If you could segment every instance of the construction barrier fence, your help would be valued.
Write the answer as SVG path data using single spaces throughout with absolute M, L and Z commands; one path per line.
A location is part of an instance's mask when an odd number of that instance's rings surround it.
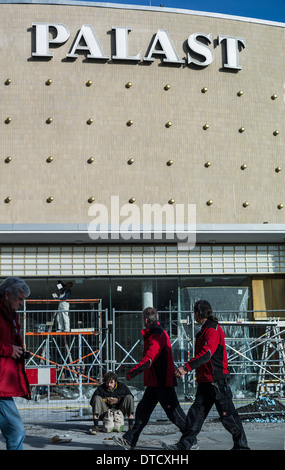
M 27 300 L 24 307 L 22 333 L 26 349 L 30 356 L 26 361 L 26 367 L 32 391 L 32 400 L 16 399 L 17 405 L 25 422 L 40 421 L 92 420 L 92 411 L 89 403 L 94 390 L 102 381 L 105 372 L 111 370 L 117 373 L 120 380 L 125 381 L 125 373 L 141 359 L 143 345 L 141 332 L 142 326 L 142 314 L 137 311 L 125 311 L 102 309 L 101 299 L 76 299 L 69 302 L 69 331 L 58 331 L 59 300 Z M 280 320 L 272 314 L 272 320 L 250 321 L 253 312 L 247 312 L 241 317 L 240 312 L 215 312 L 225 333 L 231 378 L 231 386 L 236 398 L 248 400 L 263 394 L 277 394 L 282 398 L 285 393 L 285 322 Z M 176 367 L 182 365 L 194 355 L 194 344 L 198 326 L 194 321 L 193 312 L 185 311 L 159 311 L 160 322 L 170 336 Z M 177 390 L 180 401 L 190 402 L 196 390 L 195 374 L 187 374 L 179 383 Z M 140 399 L 144 389 L 142 375 L 127 383 L 134 395 L 136 404 Z

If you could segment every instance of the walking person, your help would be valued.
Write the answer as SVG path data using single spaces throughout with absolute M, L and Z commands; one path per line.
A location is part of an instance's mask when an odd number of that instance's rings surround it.
M 117 444 L 129 450 L 134 448 L 144 427 L 146 426 L 155 407 L 159 402 L 170 420 L 183 432 L 185 426 L 186 416 L 181 408 L 176 394 L 175 387 L 177 383 L 175 375 L 175 368 L 171 346 L 170 339 L 167 333 L 161 326 L 158 320 L 158 313 L 155 308 L 147 307 L 143 312 L 143 322 L 144 328 L 141 332 L 143 336 L 144 344 L 143 356 L 139 363 L 132 368 L 126 375 L 127 380 L 130 380 L 143 372 L 146 389 L 143 396 L 136 409 L 134 426 L 120 437 L 113 436 L 113 439 Z
M 225 341 L 225 335 L 218 322 L 217 318 L 213 316 L 211 306 L 206 300 L 201 300 L 195 303 L 194 308 L 195 321 L 203 326 L 196 336 L 195 353 L 195 357 L 189 360 L 184 366 L 180 367 L 176 370 L 176 376 L 180 378 L 187 373 L 193 370 L 196 370 L 196 378 L 198 385 L 195 400 L 188 412 L 185 429 L 178 443 L 171 445 L 164 444 L 165 449 L 187 450 L 196 448 L 197 437 L 208 414 L 214 403 L 215 404 L 221 421 L 226 430 L 230 432 L 234 441 L 233 450 L 249 450 L 246 436 L 243 427 L 242 422 L 234 406 L 232 399 L 232 393 L 228 383 L 229 376 L 227 355 Z
M 24 301 L 30 294 L 30 289 L 22 279 L 15 277 L 9 277 L 0 284 L 0 429 L 6 441 L 6 446 L 7 450 L 23 450 L 22 444 L 25 437 L 25 431 L 22 419 L 14 402 L 13 397 L 22 397 L 27 399 L 31 399 L 30 387 L 28 381 L 25 370 L 25 352 L 23 349 L 23 343 L 20 334 L 20 327 L 17 310 L 23 305 Z

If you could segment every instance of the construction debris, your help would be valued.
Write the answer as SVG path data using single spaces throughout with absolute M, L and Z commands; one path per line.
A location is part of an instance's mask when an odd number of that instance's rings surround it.
M 285 407 L 278 399 L 265 397 L 259 397 L 255 402 L 245 405 L 237 409 L 238 412 L 242 420 L 250 422 L 285 422 Z
M 54 443 L 70 443 L 72 440 L 69 436 L 65 434 L 65 435 L 61 436 L 63 435 L 56 435 L 51 438 L 51 442 Z

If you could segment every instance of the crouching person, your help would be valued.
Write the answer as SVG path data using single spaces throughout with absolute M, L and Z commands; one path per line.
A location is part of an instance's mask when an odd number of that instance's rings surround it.
M 128 387 L 122 382 L 118 380 L 118 376 L 113 372 L 107 372 L 103 379 L 103 384 L 97 387 L 91 398 L 90 403 L 93 413 L 93 418 L 94 424 L 91 430 L 91 434 L 96 435 L 99 431 L 99 421 L 103 421 L 103 429 L 105 432 L 118 431 L 122 431 L 124 423 L 124 416 L 128 417 L 129 430 L 133 428 L 134 398 Z

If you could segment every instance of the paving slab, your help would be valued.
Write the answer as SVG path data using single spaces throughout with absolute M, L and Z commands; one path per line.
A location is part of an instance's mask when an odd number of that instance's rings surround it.
M 73 422 L 35 423 L 25 425 L 26 433 L 24 444 L 24 450 L 48 451 L 52 450 L 63 451 L 79 450 L 84 451 L 88 450 L 107 455 L 112 455 L 127 451 L 116 445 L 112 439 L 112 435 L 122 435 L 122 433 L 112 433 L 108 434 L 101 432 L 95 436 L 90 434 L 92 422 L 77 421 Z M 257 423 L 245 422 L 244 427 L 251 450 L 258 451 L 285 451 L 285 422 L 275 423 Z M 171 443 L 177 442 L 180 437 L 180 432 L 173 424 L 167 421 L 163 421 L 159 423 L 151 423 L 146 426 L 141 435 L 134 453 L 138 452 L 147 454 L 152 453 L 165 453 L 162 446 L 162 442 Z M 225 430 L 220 422 L 206 421 L 198 437 L 199 452 L 204 451 L 221 451 L 232 450 L 232 439 L 230 434 Z M 6 445 L 3 436 L 0 434 L 0 450 L 6 450 Z M 58 439 L 53 438 L 58 435 Z

